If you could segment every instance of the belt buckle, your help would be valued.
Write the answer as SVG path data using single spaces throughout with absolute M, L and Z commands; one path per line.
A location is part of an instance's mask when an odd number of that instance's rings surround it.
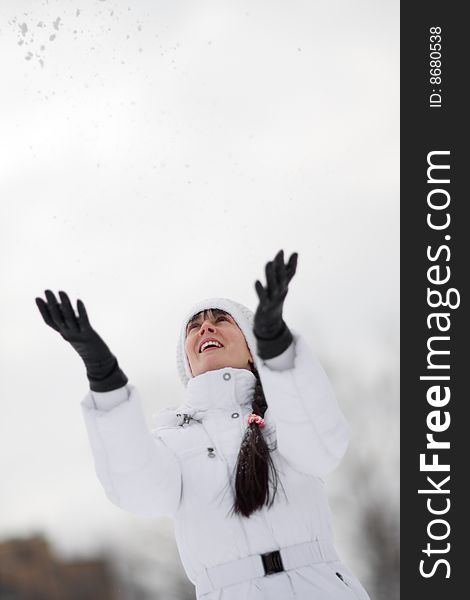
M 272 552 L 263 554 L 261 556 L 265 573 L 267 575 L 280 572 L 284 570 L 281 556 L 279 550 L 277 550 Z

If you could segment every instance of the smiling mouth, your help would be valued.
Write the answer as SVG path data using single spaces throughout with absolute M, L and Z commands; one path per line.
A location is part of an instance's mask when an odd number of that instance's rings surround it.
M 211 339 L 209 338 L 200 345 L 199 353 L 203 353 L 209 350 L 214 350 L 219 349 L 224 347 L 217 339 L 213 338 Z

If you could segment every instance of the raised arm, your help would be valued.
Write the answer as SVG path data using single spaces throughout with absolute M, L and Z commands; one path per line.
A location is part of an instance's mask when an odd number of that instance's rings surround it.
M 66 293 L 62 291 L 58 292 L 62 302 L 58 302 L 52 291 L 45 290 L 46 302 L 38 297 L 36 303 L 46 324 L 59 333 L 77 352 L 85 364 L 90 390 L 82 403 L 82 411 L 98 477 L 108 498 L 119 507 L 140 516 L 154 517 L 174 514 L 178 508 L 181 492 L 181 471 L 178 459 L 157 434 L 148 431 L 137 390 L 128 384 L 128 379 L 120 368 L 117 360 L 103 340 L 91 326 L 82 300 L 77 300 L 77 316 Z
M 299 471 L 321 477 L 332 471 L 338 464 L 346 451 L 350 435 L 350 428 L 341 411 L 326 373 L 302 336 L 291 332 L 282 319 L 283 304 L 287 294 L 289 283 L 296 271 L 297 254 L 293 254 L 285 265 L 282 249 L 266 267 L 266 287 L 257 281 L 255 285 L 259 300 L 259 305 L 255 314 L 254 330 L 258 346 L 258 355 L 263 360 L 258 369 L 268 405 L 267 416 L 272 419 L 276 427 L 278 450 L 291 465 Z

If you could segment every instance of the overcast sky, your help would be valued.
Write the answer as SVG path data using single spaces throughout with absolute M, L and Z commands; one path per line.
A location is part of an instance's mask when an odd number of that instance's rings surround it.
M 93 326 L 108 343 L 130 380 L 140 390 L 148 419 L 158 408 L 179 403 L 184 392 L 175 372 L 175 347 L 181 319 L 190 304 L 209 296 L 225 296 L 256 308 L 255 279 L 263 277 L 264 265 L 280 249 L 299 252 L 299 265 L 285 305 L 285 320 L 295 330 L 302 333 L 339 378 L 354 377 L 363 386 L 392 370 L 398 380 L 399 252 L 399 85 L 399 5 L 396 0 L 240 1 L 4 0 L 0 7 L 0 44 L 2 79 L 0 122 L 0 276 L 2 281 L 0 360 L 2 380 L 0 536 L 43 528 L 66 548 L 88 547 L 100 532 L 123 523 L 123 513 L 108 503 L 95 477 L 79 405 L 88 388 L 82 361 L 60 337 L 43 323 L 33 299 L 47 289 L 67 291 L 74 303 L 79 296 L 85 303 Z

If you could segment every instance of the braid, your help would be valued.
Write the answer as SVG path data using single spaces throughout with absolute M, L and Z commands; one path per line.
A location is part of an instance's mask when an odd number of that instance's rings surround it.
M 253 512 L 259 509 L 264 505 L 272 506 L 278 485 L 278 475 L 271 457 L 269 448 L 258 424 L 254 422 L 249 424 L 241 444 L 236 467 L 235 490 L 236 499 L 233 508 L 235 513 L 248 517 Z M 263 418 L 268 407 L 258 372 L 253 364 L 252 371 L 256 378 L 256 382 L 252 406 L 252 412 Z M 270 477 L 272 481 L 272 491 L 270 487 Z
M 252 404 L 252 412 L 264 418 L 264 416 L 268 406 L 266 400 L 259 375 L 253 366 L 253 372 L 256 378 L 256 382 L 254 394 L 254 398 Z

